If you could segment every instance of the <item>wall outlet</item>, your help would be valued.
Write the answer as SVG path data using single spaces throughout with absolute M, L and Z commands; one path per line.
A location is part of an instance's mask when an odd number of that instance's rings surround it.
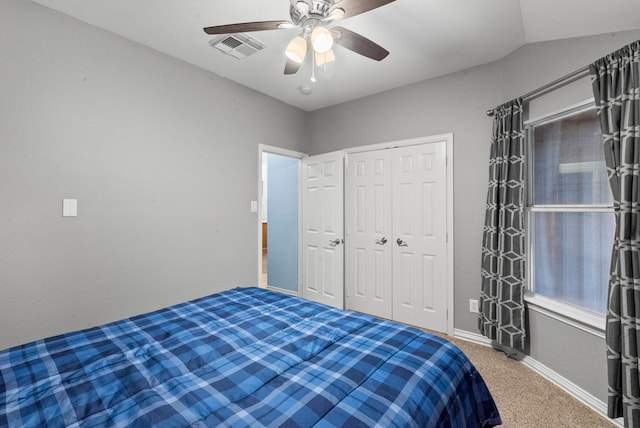
M 472 313 L 478 313 L 479 310 L 478 305 L 478 300 L 472 299 L 470 299 L 469 302 L 469 311 Z

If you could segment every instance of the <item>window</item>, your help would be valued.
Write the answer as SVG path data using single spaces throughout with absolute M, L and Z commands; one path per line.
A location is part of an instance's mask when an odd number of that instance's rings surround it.
M 607 175 L 599 123 L 593 102 L 546 118 L 528 123 L 526 127 L 529 154 L 528 183 L 528 201 L 529 287 L 531 292 L 599 315 L 605 315 L 610 262 L 615 226 L 612 197 Z

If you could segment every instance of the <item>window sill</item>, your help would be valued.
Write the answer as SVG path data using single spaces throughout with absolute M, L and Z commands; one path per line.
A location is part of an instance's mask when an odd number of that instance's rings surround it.
M 526 293 L 524 299 L 530 309 L 534 311 L 545 315 L 571 326 L 604 339 L 606 322 L 605 317 L 588 311 L 583 310 L 571 305 L 566 304 L 554 299 L 531 293 Z

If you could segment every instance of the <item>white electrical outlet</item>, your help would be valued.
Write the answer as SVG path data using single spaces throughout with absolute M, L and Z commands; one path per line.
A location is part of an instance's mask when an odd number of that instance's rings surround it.
M 469 311 L 472 313 L 478 313 L 479 310 L 478 305 L 478 300 L 472 299 L 470 299 L 469 302 Z

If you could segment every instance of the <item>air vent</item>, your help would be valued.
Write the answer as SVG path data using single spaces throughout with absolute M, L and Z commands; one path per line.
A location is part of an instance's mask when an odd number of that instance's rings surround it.
M 261 42 L 245 34 L 234 34 L 232 35 L 224 35 L 210 41 L 210 45 L 215 48 L 238 59 L 243 59 L 261 50 L 265 47 Z

